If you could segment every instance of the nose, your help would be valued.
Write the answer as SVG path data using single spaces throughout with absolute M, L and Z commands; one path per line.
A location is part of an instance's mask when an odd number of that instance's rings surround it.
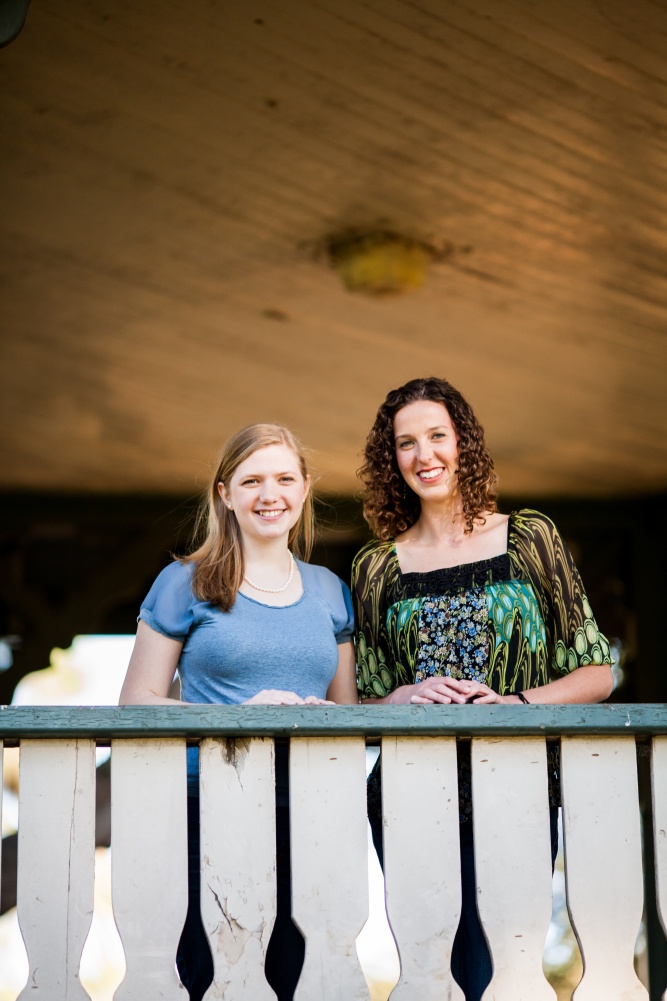
M 428 439 L 418 442 L 417 454 L 420 462 L 426 465 L 433 457 L 433 449 L 432 444 Z
M 261 481 L 260 495 L 260 499 L 263 503 L 270 504 L 276 500 L 278 495 L 276 483 L 270 478 L 268 477 Z

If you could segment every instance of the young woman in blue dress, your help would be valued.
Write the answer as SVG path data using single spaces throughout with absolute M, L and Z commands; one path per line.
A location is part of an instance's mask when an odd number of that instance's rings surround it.
M 497 510 L 494 470 L 482 429 L 469 404 L 455 388 L 440 378 L 416 379 L 389 393 L 368 436 L 361 476 L 366 488 L 364 514 L 376 537 L 354 559 L 352 586 L 357 622 L 358 685 L 363 702 L 396 704 L 587 703 L 605 699 L 612 691 L 610 646 L 597 626 L 572 557 L 552 520 L 537 511 L 521 510 L 506 516 Z M 460 832 L 463 909 L 452 957 L 452 971 L 469 1001 L 479 1001 L 491 977 L 491 960 L 477 915 L 473 859 L 471 784 L 469 748 L 459 745 Z M 381 856 L 380 791 L 377 769 L 369 781 L 369 814 L 377 849 Z M 548 751 L 553 848 L 557 846 L 556 822 L 558 801 L 557 748 Z
M 280 425 L 256 424 L 240 430 L 225 445 L 207 496 L 208 533 L 202 545 L 189 555 L 168 565 L 159 575 L 141 606 L 136 642 L 120 697 L 121 704 L 176 704 L 169 694 L 176 671 L 180 680 L 182 704 L 311 705 L 358 702 L 355 677 L 351 599 L 347 587 L 328 569 L 307 563 L 313 540 L 313 513 L 309 477 L 302 448 L 290 431 Z M 276 746 L 278 910 L 266 962 L 266 977 L 281 1001 L 291 1001 L 303 961 L 303 939 L 291 921 L 287 757 L 287 746 Z M 200 916 L 197 760 L 189 752 L 188 771 L 189 867 L 189 911 L 178 954 L 178 969 L 192 1001 L 199 1001 L 212 981 L 213 967 Z

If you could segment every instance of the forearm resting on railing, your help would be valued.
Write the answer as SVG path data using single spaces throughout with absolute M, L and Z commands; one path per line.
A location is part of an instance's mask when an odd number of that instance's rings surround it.
M 431 678 L 413 685 L 400 686 L 384 698 L 361 700 L 368 704 L 464 704 L 471 701 L 480 705 L 498 703 L 515 704 L 523 701 L 515 694 L 500 695 L 483 683 L 440 676 Z M 526 690 L 526 700 L 531 703 L 549 705 L 600 702 L 609 696 L 613 688 L 611 669 L 610 665 L 587 665 L 542 686 Z
M 588 665 L 577 669 L 544 685 L 526 691 L 526 696 L 531 703 L 548 705 L 559 704 L 596 703 L 608 698 L 613 689 L 613 679 L 610 665 Z M 518 697 L 510 696 L 511 702 L 518 702 Z

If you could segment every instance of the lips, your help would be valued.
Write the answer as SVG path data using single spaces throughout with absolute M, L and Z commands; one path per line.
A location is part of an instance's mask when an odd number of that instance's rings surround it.
M 417 472 L 417 477 L 423 482 L 429 482 L 439 477 L 444 471 L 444 467 L 434 467 L 434 468 Z
M 268 521 L 275 520 L 285 513 L 285 509 L 273 509 L 269 510 L 259 510 L 254 512 L 263 519 Z

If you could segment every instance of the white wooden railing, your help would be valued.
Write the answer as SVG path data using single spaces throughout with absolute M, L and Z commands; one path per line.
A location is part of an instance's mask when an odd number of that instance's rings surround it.
M 493 959 L 494 973 L 484 1001 L 546 1001 L 556 996 L 541 971 L 543 948 L 550 919 L 552 890 L 545 738 L 560 737 L 568 907 L 586 968 L 575 1001 L 640 1001 L 649 997 L 633 969 L 633 953 L 643 907 L 642 855 L 636 757 L 636 737 L 651 741 L 657 896 L 662 925 L 667 928 L 667 717 L 663 706 L 532 707 L 464 707 L 353 707 L 281 709 L 238 707 L 83 709 L 9 707 L 0 711 L 0 737 L 8 744 L 20 743 L 18 913 L 31 971 L 20 1001 L 70 1001 L 89 997 L 78 982 L 78 968 L 94 910 L 95 743 L 111 743 L 113 909 L 128 968 L 115 1001 L 184 1001 L 175 969 L 175 953 L 187 910 L 186 741 L 200 740 L 202 916 L 214 959 L 215 976 L 206 1001 L 270 1001 L 274 996 L 264 977 L 264 961 L 275 913 L 274 736 L 289 736 L 293 917 L 306 939 L 306 958 L 295 1001 L 368 1001 L 369 996 L 354 943 L 368 916 L 365 751 L 367 737 L 382 739 L 386 902 L 402 968 L 392 1001 L 464 999 L 448 968 L 460 911 L 456 739 L 472 738 L 473 799 L 479 912 Z

